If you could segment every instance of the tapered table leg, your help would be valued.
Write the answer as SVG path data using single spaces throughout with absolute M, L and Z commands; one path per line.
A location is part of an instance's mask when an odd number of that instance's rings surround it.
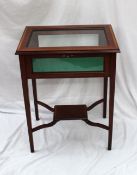
M 103 118 L 106 118 L 107 108 L 107 91 L 108 87 L 107 89 L 108 85 L 108 77 L 104 77 L 104 90 L 103 97 L 104 95 L 103 99 L 104 97 L 103 108 Z
M 115 74 L 116 60 L 115 53 L 112 57 L 111 64 L 111 69 L 110 84 L 110 88 L 109 103 L 109 126 L 108 141 L 108 150 L 111 150 L 112 144 L 112 140 L 113 124 L 113 116 L 114 106 L 114 102 L 115 86 Z
M 38 107 L 37 100 L 38 102 L 37 97 L 37 90 L 36 83 L 36 79 L 32 79 L 32 84 L 33 92 L 34 102 L 35 112 L 36 120 L 40 120 L 39 119 Z
M 34 152 L 34 148 L 33 137 L 32 127 L 31 116 L 30 106 L 29 93 L 28 84 L 28 80 L 26 76 L 25 66 L 25 62 L 23 61 L 26 61 L 21 58 L 20 59 L 20 66 L 21 72 L 22 84 L 24 99 L 25 109 L 27 122 L 28 130 L 29 140 L 30 144 L 30 148 L 31 152 Z

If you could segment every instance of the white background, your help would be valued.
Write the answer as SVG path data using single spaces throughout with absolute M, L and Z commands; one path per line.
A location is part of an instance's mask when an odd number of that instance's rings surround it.
M 137 0 L 44 0 L 0 0 L 0 175 L 6 175 L 47 174 L 54 175 L 58 174 L 67 175 L 120 175 L 137 174 L 137 82 L 137 58 L 136 54 L 137 46 Z M 64 25 L 67 24 L 112 24 L 114 31 L 120 47 L 121 53 L 117 57 L 116 89 L 115 102 L 114 122 L 113 145 L 112 151 L 107 151 L 107 131 L 97 128 L 91 127 L 80 121 L 61 122 L 53 127 L 39 131 L 34 134 L 34 140 L 36 153 L 32 155 L 29 151 L 29 147 L 26 122 L 24 111 L 18 56 L 15 56 L 15 51 L 25 26 L 28 25 Z M 39 80 L 39 98 L 47 102 L 52 105 L 57 104 L 84 103 L 89 104 L 102 97 L 103 79 L 56 79 L 52 80 Z M 107 119 L 102 119 L 102 106 L 100 105 L 89 114 L 89 118 L 107 124 Z M 52 115 L 41 108 L 41 121 L 37 123 L 49 122 L 52 118 Z M 32 105 L 32 115 L 33 125 L 36 125 Z

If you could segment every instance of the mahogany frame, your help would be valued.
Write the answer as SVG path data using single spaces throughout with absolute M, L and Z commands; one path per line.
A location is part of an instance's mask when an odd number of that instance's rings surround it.
M 37 94 L 36 79 L 43 78 L 77 78 L 104 77 L 104 84 L 103 99 L 99 100 L 88 107 L 87 106 L 87 111 L 91 110 L 97 105 L 103 102 L 103 117 L 106 118 L 107 104 L 108 78 L 110 82 L 109 85 L 109 125 L 107 126 L 99 123 L 95 123 L 90 121 L 86 118 L 81 120 L 85 121 L 85 122 L 90 125 L 99 127 L 108 130 L 108 150 L 111 150 L 112 144 L 113 119 L 114 102 L 115 84 L 116 60 L 116 53 L 120 52 L 115 36 L 112 29 L 112 25 L 73 25 L 69 26 L 28 26 L 26 27 L 15 54 L 19 55 L 20 66 L 22 82 L 23 91 L 25 107 L 29 138 L 30 144 L 30 148 L 31 152 L 34 152 L 33 132 L 43 128 L 50 127 L 57 123 L 60 120 L 56 119 L 51 122 L 52 123 L 40 125 L 32 129 L 31 114 L 30 104 L 29 97 L 29 92 L 28 79 L 32 79 L 32 83 L 35 109 L 36 120 L 39 120 L 38 105 L 45 107 L 52 112 L 55 112 L 55 108 L 53 108 L 46 104 L 37 100 Z M 61 47 L 46 47 L 38 48 L 40 47 L 32 48 L 27 48 L 27 44 L 33 31 L 42 30 L 58 30 L 62 32 L 65 30 L 86 30 L 88 29 L 103 29 L 105 33 L 107 40 L 108 44 L 105 46 L 93 46 Z M 75 59 L 78 57 L 93 57 L 95 56 L 102 56 L 104 59 L 104 71 L 100 72 L 72 72 L 42 73 L 39 72 L 35 73 L 32 70 L 32 58 L 51 58 L 59 57 L 63 58 L 68 57 Z M 74 108 L 71 109 L 74 110 Z

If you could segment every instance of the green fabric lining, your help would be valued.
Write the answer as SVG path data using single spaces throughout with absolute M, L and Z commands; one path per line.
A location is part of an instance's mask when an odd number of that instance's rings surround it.
M 104 60 L 103 57 L 81 57 L 79 58 L 34 58 L 32 62 L 33 70 L 33 72 L 78 72 L 95 71 L 103 71 L 103 64 Z

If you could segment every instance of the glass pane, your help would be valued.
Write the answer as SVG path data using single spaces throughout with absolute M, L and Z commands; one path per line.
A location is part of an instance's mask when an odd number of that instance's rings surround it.
M 104 30 L 66 30 L 62 31 L 33 31 L 28 43 L 27 47 L 31 48 L 44 47 L 57 47 L 82 46 L 102 46 L 107 45 L 107 42 Z
M 97 71 L 103 71 L 103 64 L 104 60 L 103 57 L 86 57 L 84 58 L 34 58 L 32 63 L 33 71 L 34 72 L 74 72 Z
M 45 35 L 47 36 L 43 35 L 39 35 L 38 38 L 39 47 L 51 47 L 68 46 L 98 46 L 99 44 L 99 36 L 96 34 L 76 34 L 74 35 L 70 34 L 68 35 Z

